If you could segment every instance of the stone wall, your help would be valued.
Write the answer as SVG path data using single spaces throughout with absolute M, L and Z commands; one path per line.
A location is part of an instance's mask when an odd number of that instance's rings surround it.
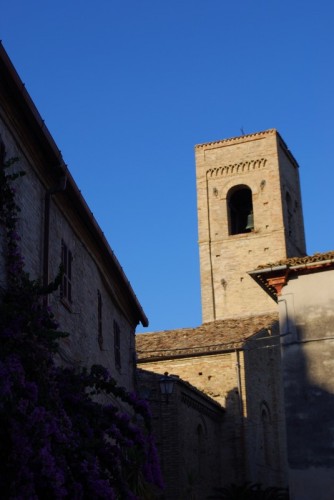
M 281 365 L 280 342 L 279 336 L 275 335 L 264 339 L 258 338 L 246 345 L 244 353 L 244 374 L 246 394 L 245 417 L 244 422 L 245 428 L 246 474 L 249 480 L 269 486 L 287 486 L 286 437 Z
M 278 138 L 278 160 L 280 167 L 281 191 L 283 214 L 287 251 L 287 257 L 306 255 L 306 248 L 303 217 L 301 191 L 299 176 L 299 170 L 297 165 L 289 150 L 279 135 Z
M 173 392 L 167 399 L 160 394 L 159 385 L 160 375 L 144 370 L 139 370 L 138 377 L 138 387 L 139 393 L 146 397 L 152 409 L 154 431 L 161 461 L 161 465 L 166 487 L 163 498 L 167 500 L 182 500 L 186 498 L 201 500 L 212 494 L 215 487 L 220 487 L 224 479 L 223 474 L 227 472 L 222 465 L 223 448 L 216 445 L 221 441 L 225 424 L 224 411 L 219 405 L 190 385 L 179 379 L 175 378 Z
M 334 430 L 333 426 L 334 396 L 334 278 L 333 261 L 331 260 L 330 268 L 327 260 L 310 267 L 306 274 L 306 266 L 296 267 L 296 272 L 290 277 L 279 298 L 280 320 L 282 339 L 282 359 L 289 471 L 291 500 L 329 500 L 333 497 L 334 485 Z
M 88 366 L 94 363 L 101 363 L 108 368 L 119 383 L 129 389 L 133 389 L 135 364 L 134 333 L 136 324 L 124 305 L 125 301 L 122 286 L 106 268 L 106 259 L 102 259 L 93 237 L 87 229 L 85 221 L 71 204 L 71 200 L 63 193 L 51 195 L 49 246 L 49 279 L 54 279 L 58 273 L 61 262 L 62 239 L 65 241 L 72 254 L 72 303 L 66 302 L 60 298 L 60 290 L 53 293 L 49 299 L 49 303 L 60 325 L 60 329 L 70 333 L 69 339 L 62 340 L 63 362 Z M 45 198 L 47 190 L 56 186 L 53 169 L 47 165 L 41 165 L 36 152 L 28 151 L 27 145 L 22 138 L 1 113 L 0 118 L 0 135 L 6 149 L 6 159 L 18 157 L 18 161 L 13 170 L 23 170 L 26 175 L 14 181 L 17 203 L 21 209 L 17 227 L 21 238 L 20 245 L 26 268 L 32 279 L 42 279 L 43 269 L 43 247 L 45 208 Z M 117 367 L 115 363 L 114 338 L 114 321 L 120 329 L 120 344 L 121 366 Z M 103 343 L 98 341 L 98 290 L 102 300 L 102 329 Z M 2 284 L 4 284 L 3 252 L 2 254 Z
M 220 440 L 223 483 L 252 481 L 271 486 L 286 486 L 285 433 L 281 378 L 279 336 L 268 337 L 250 340 L 242 349 L 237 349 L 221 353 L 155 361 L 139 362 L 139 366 L 144 370 L 160 374 L 167 372 L 171 375 L 176 375 L 216 401 L 224 407 L 226 412 Z M 269 419 L 264 435 L 263 426 L 265 418 Z

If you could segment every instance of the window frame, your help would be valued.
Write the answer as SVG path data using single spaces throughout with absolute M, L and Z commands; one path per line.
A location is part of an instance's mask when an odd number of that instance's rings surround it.
M 115 365 L 118 370 L 122 369 L 121 368 L 121 345 L 120 332 L 120 328 L 118 323 L 115 319 L 113 322 L 114 343 L 114 353 Z

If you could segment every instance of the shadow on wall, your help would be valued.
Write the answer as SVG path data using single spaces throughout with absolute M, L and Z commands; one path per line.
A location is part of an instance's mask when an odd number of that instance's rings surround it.
M 259 423 L 255 423 L 251 418 L 243 417 L 244 412 L 243 403 L 239 393 L 239 388 L 236 387 L 229 391 L 226 400 L 226 414 L 222 436 L 221 446 L 225 448 L 225 456 L 228 460 L 227 467 L 222 466 L 222 478 L 221 483 L 223 487 L 212 486 L 210 495 L 205 498 L 232 500 L 246 500 L 267 498 L 285 500 L 289 498 L 286 486 L 278 485 L 273 474 L 274 467 L 272 454 L 275 450 L 269 447 L 273 445 L 271 435 L 273 423 L 268 408 L 263 403 L 259 405 L 263 413 Z M 252 471 L 249 466 L 250 463 L 257 468 L 262 475 L 258 476 L 257 481 L 252 480 L 250 476 Z M 253 436 L 254 440 L 249 443 L 249 435 Z
M 139 369 L 137 387 L 140 394 L 145 397 L 150 406 L 153 418 L 152 423 L 165 483 L 165 488 L 161 498 L 165 500 L 177 500 L 187 498 L 193 500 L 201 500 L 207 497 L 213 485 L 220 485 L 222 467 L 221 456 L 222 429 L 225 421 L 225 411 L 220 405 L 190 384 L 176 377 L 173 390 L 167 401 L 159 391 L 159 380 L 162 375 Z
M 245 424 L 245 453 L 247 460 L 245 467 L 248 481 L 262 484 L 266 486 L 286 487 L 288 482 L 287 475 L 286 452 L 286 441 L 284 411 L 284 403 L 282 381 L 281 352 L 279 335 L 273 335 L 247 342 L 244 348 L 245 378 L 247 417 L 247 424 Z
M 305 469 L 311 467 L 318 467 L 333 468 L 334 475 L 334 426 L 333 422 L 334 410 L 334 393 L 324 389 L 333 378 L 334 341 L 318 341 L 313 342 L 285 344 L 283 348 L 283 368 L 285 403 L 289 464 L 290 468 Z M 319 384 L 310 383 L 315 379 L 319 379 Z M 332 368 L 327 374 L 329 367 L 325 364 L 330 364 Z M 331 343 L 331 349 L 329 349 L 329 343 Z
M 285 320 L 281 322 L 282 340 L 282 366 L 284 386 L 285 409 L 287 428 L 287 438 L 289 450 L 289 467 L 295 469 L 305 469 L 310 467 L 331 469 L 334 477 L 334 427 L 333 423 L 334 405 L 334 300 L 328 301 L 328 289 L 320 290 L 316 298 L 319 303 L 311 306 L 303 303 L 289 304 Z M 295 322 L 291 320 L 292 314 L 297 315 Z
M 334 407 L 334 345 L 333 332 L 334 319 L 332 309 L 327 311 L 324 307 L 310 307 L 303 317 L 303 323 L 290 325 L 290 331 L 283 337 L 282 352 L 282 359 L 287 439 L 289 474 L 289 482 L 291 498 L 307 500 L 332 500 L 334 489 L 334 427 L 333 423 Z
M 279 472 L 284 469 L 284 454 L 286 457 L 291 498 L 299 500 L 332 500 L 334 488 L 334 427 L 333 423 L 334 407 L 334 356 L 333 319 L 332 308 L 327 311 L 319 307 L 312 307 L 302 311 L 299 324 L 281 324 L 281 344 L 273 345 L 263 344 L 256 349 L 245 352 L 245 373 L 249 403 L 248 421 L 246 426 L 252 426 L 245 432 L 248 449 L 253 448 L 255 451 L 253 467 L 249 464 L 251 479 L 257 481 L 267 470 L 267 483 L 282 485 L 270 479 L 274 477 L 279 478 Z

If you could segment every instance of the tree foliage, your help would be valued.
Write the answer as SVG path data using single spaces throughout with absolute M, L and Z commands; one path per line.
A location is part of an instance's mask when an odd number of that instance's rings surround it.
M 64 367 L 56 360 L 60 339 L 67 334 L 60 331 L 51 311 L 43 305 L 42 296 L 44 292 L 39 282 L 31 280 L 25 270 L 19 246 L 20 239 L 16 229 L 19 208 L 15 201 L 15 192 L 11 182 L 22 173 L 9 175 L 8 171 L 13 161 L 1 166 L 0 177 L 0 220 L 6 260 L 6 285 L 2 291 L 0 307 L 0 484 L 1 498 L 16 499 L 37 499 L 41 498 L 60 499 L 119 499 L 154 498 L 149 493 L 162 485 L 156 452 L 151 433 L 150 415 L 146 403 L 117 385 L 104 367 L 95 365 L 88 369 Z M 114 403 L 117 398 L 129 407 L 129 413 L 121 412 Z M 53 288 L 59 284 L 60 275 L 56 278 Z

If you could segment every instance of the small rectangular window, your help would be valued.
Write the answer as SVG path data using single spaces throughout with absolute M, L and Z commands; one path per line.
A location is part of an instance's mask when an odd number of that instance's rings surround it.
M 71 251 L 68 248 L 68 247 L 62 239 L 61 259 L 63 270 L 63 275 L 61 287 L 61 298 L 72 304 L 72 260 L 73 260 Z
M 121 355 L 120 336 L 120 329 L 118 323 L 114 320 L 113 324 L 114 336 L 114 348 L 115 364 L 118 369 L 122 368 L 121 367 Z
M 100 290 L 97 290 L 97 304 L 98 326 L 98 340 L 99 346 L 102 351 L 103 348 L 103 337 L 102 318 L 102 299 Z

